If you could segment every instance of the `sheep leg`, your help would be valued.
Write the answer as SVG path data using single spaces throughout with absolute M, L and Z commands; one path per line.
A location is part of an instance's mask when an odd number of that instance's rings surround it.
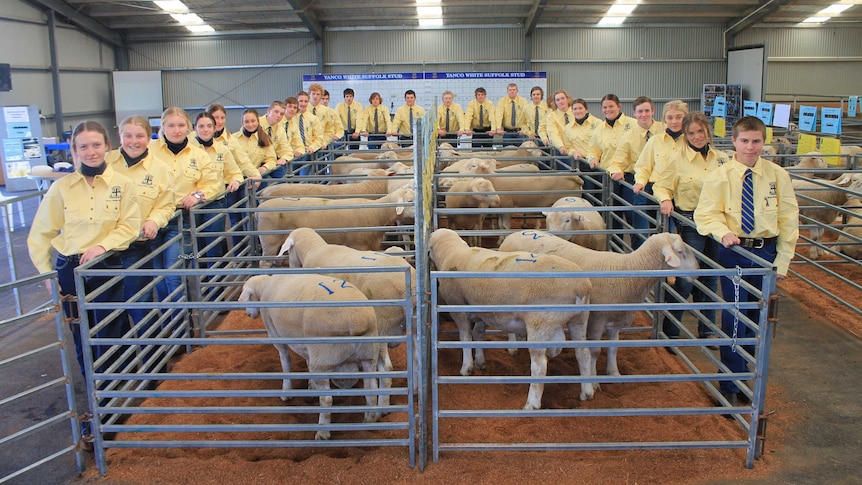
M 571 341 L 585 341 L 587 324 L 588 312 L 582 312 L 579 316 L 574 318 L 567 323 Z M 589 348 L 576 348 L 575 351 L 581 377 L 588 377 L 595 374 L 590 373 L 594 366 L 591 354 Z M 594 387 L 592 383 L 582 383 L 581 386 L 580 400 L 584 401 L 593 399 L 595 391 Z
M 508 340 L 511 342 L 518 342 L 519 338 L 518 334 L 514 333 L 508 333 Z M 510 348 L 506 350 L 509 354 L 509 355 L 513 357 L 517 355 L 519 349 L 517 348 Z M 522 338 L 519 340 L 523 340 L 523 338 Z
M 278 352 L 283 372 L 288 373 L 291 369 L 290 351 L 287 345 L 275 345 Z M 292 389 L 291 379 L 285 378 L 283 381 L 282 391 L 286 393 L 279 398 L 283 401 L 287 401 L 288 397 L 287 392 Z
M 323 411 L 332 406 L 332 395 L 321 395 L 319 398 L 319 404 L 322 411 L 319 416 L 319 426 L 327 425 L 331 423 L 331 413 L 325 412 Z M 309 387 L 318 390 L 328 391 L 330 388 L 329 379 L 314 379 L 309 381 Z M 329 440 L 331 437 L 330 431 L 326 430 L 318 430 L 315 436 L 315 440 Z M 309 369 L 310 372 L 320 372 L 320 370 L 313 370 Z
M 485 322 L 478 320 L 473 322 L 472 335 L 472 341 L 483 341 L 485 336 Z M 484 355 L 484 348 L 476 348 L 474 361 L 475 367 L 481 370 L 486 370 L 486 363 Z
M 618 347 L 609 347 L 607 353 L 607 375 L 614 376 L 619 376 L 620 374 L 617 364 L 617 353 Z M 609 341 L 616 341 L 619 337 L 619 329 L 613 328 L 607 328 L 607 337 Z
M 377 360 L 377 368 L 378 372 L 390 372 L 393 368 L 388 349 L 387 344 L 379 344 L 381 349 L 380 355 Z M 378 404 L 382 407 L 388 407 L 390 404 L 390 398 L 389 394 L 379 395 Z M 384 389 L 390 389 L 392 386 L 392 380 L 389 378 L 381 378 L 379 386 Z M 388 414 L 388 412 L 383 412 L 380 416 Z
M 811 229 L 810 230 L 810 236 L 812 240 L 818 242 L 816 243 L 821 243 L 821 239 L 823 235 L 824 231 L 824 227 L 816 227 Z M 809 252 L 811 259 L 819 259 L 821 255 L 821 250 L 819 247 L 812 244 L 810 247 Z
M 377 402 L 375 396 L 378 385 L 377 379 L 371 378 L 363 378 L 363 388 L 367 391 L 366 398 L 366 404 L 369 408 L 374 407 Z M 375 361 L 369 360 L 362 360 L 360 363 L 361 371 L 370 373 L 375 371 Z M 377 421 L 381 418 L 381 413 L 376 411 L 369 411 L 364 414 L 364 422 L 368 423 Z M 378 363 L 383 360 L 379 355 L 378 357 Z M 378 397 L 382 400 L 383 396 Z M 378 364 L 378 371 L 380 366 Z
M 472 341 L 471 330 L 472 326 L 465 313 L 452 313 L 451 315 L 457 326 L 459 331 L 459 340 L 463 342 L 468 342 Z M 461 376 L 468 376 L 473 374 L 474 368 L 472 349 L 465 347 L 462 351 L 462 366 L 459 372 Z
M 535 378 L 538 377 L 545 377 L 547 373 L 547 365 L 548 363 L 547 350 L 542 348 L 530 348 L 529 351 L 531 359 L 531 376 Z M 530 383 L 526 405 L 522 408 L 525 410 L 531 410 L 540 409 L 544 388 L 544 383 Z

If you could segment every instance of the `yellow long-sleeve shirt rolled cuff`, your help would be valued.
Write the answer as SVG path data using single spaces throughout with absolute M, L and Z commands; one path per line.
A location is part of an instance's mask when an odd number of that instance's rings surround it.
M 562 111 L 555 109 L 548 112 L 546 120 L 546 128 L 549 142 L 554 148 L 558 148 L 565 146 L 564 137 L 564 131 L 567 124 L 565 118 L 568 111 Z M 569 122 L 573 120 L 573 115 L 569 113 Z
M 119 150 L 115 150 L 106 155 L 106 162 L 117 172 L 129 178 L 135 186 L 142 218 L 142 223 L 148 220 L 152 221 L 160 228 L 165 227 L 174 215 L 176 210 L 174 203 L 174 182 L 171 168 L 156 159 L 150 154 L 142 160 L 129 168 L 126 163 L 124 158 Z
M 51 248 L 65 256 L 78 255 L 95 246 L 102 246 L 106 251 L 126 249 L 139 235 L 141 227 L 141 212 L 134 184 L 128 177 L 118 173 L 109 165 L 103 174 L 95 177 L 91 188 L 79 171 L 75 172 L 55 182 L 48 191 L 38 209 L 27 240 L 29 253 L 34 266 L 42 273 L 53 271 Z
M 786 275 L 799 237 L 798 220 L 798 205 L 789 175 L 784 169 L 760 157 L 752 168 L 754 191 L 753 196 L 755 212 L 755 230 L 749 234 L 743 234 L 741 227 L 741 197 L 744 174 L 747 167 L 735 159 L 711 172 L 705 179 L 699 203 L 693 216 L 699 233 L 703 235 L 711 235 L 719 241 L 727 234 L 731 233 L 744 237 L 764 238 L 777 237 L 776 247 L 777 253 L 774 263 L 778 274 Z

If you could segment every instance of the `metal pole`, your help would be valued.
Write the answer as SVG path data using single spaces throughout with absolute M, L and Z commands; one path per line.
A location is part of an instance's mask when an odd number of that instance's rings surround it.
M 58 63 L 56 32 L 55 19 L 55 13 L 53 9 L 48 9 L 47 14 L 50 54 L 54 109 L 54 116 L 56 131 L 56 136 L 62 141 L 64 130 L 60 83 L 60 71 Z
M 428 225 L 430 219 L 431 203 L 425 198 L 427 181 L 426 170 L 433 170 L 434 165 L 426 163 L 426 154 L 433 148 L 429 146 L 430 140 L 426 140 L 423 119 L 415 119 L 413 128 L 414 138 L 414 184 L 416 188 L 415 199 L 415 227 L 414 231 L 416 274 L 416 297 L 417 320 L 416 324 L 418 343 L 416 350 L 419 354 L 418 364 L 419 384 L 419 416 L 418 439 L 419 469 L 423 471 L 427 464 L 428 452 L 428 428 L 427 421 L 429 406 L 428 393 L 429 379 L 429 332 L 427 324 L 429 312 L 426 294 L 430 285 L 428 280 L 430 275 L 427 253 L 427 239 L 430 232 Z M 436 105 L 431 113 L 436 114 Z

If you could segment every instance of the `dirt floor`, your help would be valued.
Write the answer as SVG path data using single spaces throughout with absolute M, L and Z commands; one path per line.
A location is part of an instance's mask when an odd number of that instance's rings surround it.
M 744 468 L 745 450 L 580 451 L 443 453 L 439 463 L 429 463 L 424 472 L 410 468 L 406 450 L 400 448 L 276 449 L 108 449 L 108 475 L 102 478 L 92 466 L 80 481 L 87 483 L 135 484 L 144 483 L 186 484 L 209 483 L 366 483 L 383 479 L 388 483 L 466 483 L 489 484 L 514 483 L 537 479 L 543 482 L 614 484 L 659 483 L 663 484 L 724 483 L 740 481 L 747 483 L 772 483 L 778 472 L 791 466 L 782 450 L 786 442 L 806 422 L 805 407 L 787 389 L 770 381 L 766 409 L 780 411 L 770 418 L 765 454 L 751 470 Z M 703 417 L 487 419 L 441 423 L 441 435 L 445 441 L 604 441 L 743 440 L 741 428 L 720 416 Z M 593 402 L 579 402 L 577 385 L 546 385 L 543 407 L 553 409 L 590 409 L 610 407 L 710 406 L 710 398 L 698 384 L 637 384 L 606 385 Z M 174 364 L 173 372 L 227 371 L 232 372 L 279 372 L 278 356 L 273 346 L 224 346 L 212 345 L 182 357 Z M 526 385 L 476 386 L 476 392 L 441 388 L 441 400 L 449 408 L 519 409 L 526 398 Z M 780 291 L 800 302 L 810 318 L 824 319 L 858 336 L 862 334 L 862 318 L 819 295 L 812 296 L 812 290 L 798 278 L 791 277 L 779 284 Z M 662 349 L 631 349 L 620 349 L 620 370 L 625 374 L 684 373 L 680 360 Z M 487 350 L 488 372 L 504 375 L 529 375 L 529 357 L 523 350 L 514 359 L 501 349 Z M 236 416 L 155 416 L 134 416 L 129 423 L 232 423 Z M 856 302 L 861 296 L 816 269 L 794 265 L 794 269 Z M 549 375 L 571 375 L 579 373 L 571 348 L 549 362 Z M 207 381 L 212 389 L 238 388 L 277 389 L 280 383 L 274 381 Z M 222 321 L 221 329 L 264 328 L 259 320 L 253 321 L 240 312 L 233 312 Z M 444 350 L 441 354 L 441 375 L 457 375 L 460 362 L 460 350 Z M 293 415 L 258 415 L 243 418 L 242 422 L 267 422 Z M 860 271 L 843 264 L 834 269 L 856 281 L 862 281 Z M 395 368 L 405 368 L 403 348 L 392 351 Z M 183 434 L 183 439 L 224 439 L 225 435 Z M 182 389 L 181 381 L 165 381 L 158 389 Z M 245 404 L 281 405 L 277 398 L 245 402 Z M 283 439 L 284 435 L 255 433 L 252 439 Z M 293 399 L 285 405 L 314 405 L 312 401 Z M 361 404 L 361 398 L 352 401 L 336 399 L 335 405 Z M 295 358 L 295 370 L 305 371 L 304 362 Z M 170 436 L 152 434 L 146 439 L 164 439 Z M 159 405 L 173 405 L 170 399 L 159 399 Z M 346 415 L 342 419 L 358 421 L 359 415 Z M 636 325 L 647 325 L 646 320 L 639 315 Z M 313 416 L 294 419 L 315 422 Z

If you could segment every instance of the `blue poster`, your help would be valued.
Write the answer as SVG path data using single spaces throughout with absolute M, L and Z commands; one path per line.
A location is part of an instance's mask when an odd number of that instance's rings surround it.
M 763 102 L 758 102 L 757 105 L 757 117 L 766 125 L 772 125 L 772 119 L 773 107 L 771 103 Z
M 842 113 L 841 108 L 837 108 L 823 107 L 821 111 L 821 132 L 829 134 L 840 135 L 841 133 L 841 117 Z
M 757 103 L 753 101 L 743 101 L 743 116 L 757 116 Z
M 848 103 L 848 114 L 847 112 L 848 117 L 855 117 L 857 113 L 858 96 L 850 96 Z
M 724 96 L 716 96 L 714 100 L 712 115 L 714 117 L 720 117 L 725 118 L 727 110 L 726 107 L 726 100 Z
M 800 106 L 799 115 L 799 129 L 802 131 L 814 132 L 816 128 L 817 106 Z

